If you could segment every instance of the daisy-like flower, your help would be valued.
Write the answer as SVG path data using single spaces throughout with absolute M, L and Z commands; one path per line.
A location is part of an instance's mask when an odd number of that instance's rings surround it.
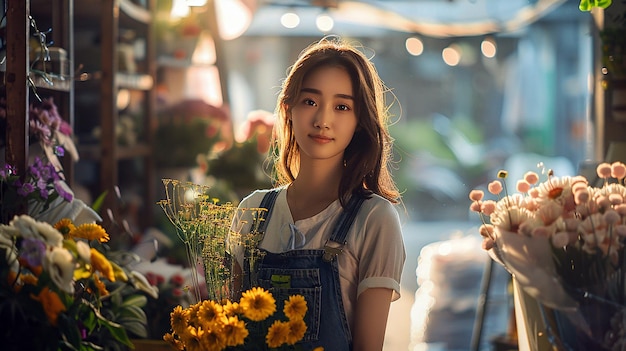
M 239 320 L 237 316 L 227 317 L 222 330 L 222 334 L 224 338 L 225 346 L 233 346 L 242 345 L 249 334 L 249 332 L 246 328 L 244 321 Z
M 203 340 L 205 332 L 204 330 L 193 327 L 187 327 L 185 332 L 180 335 L 181 339 L 185 345 L 186 351 L 204 351 L 204 344 L 207 342 Z
M 225 315 L 230 317 L 242 313 L 239 303 L 230 301 L 231 300 L 227 300 L 224 304 L 223 306 L 223 310 Z
M 187 329 L 187 325 L 189 320 L 189 316 L 188 311 L 182 308 L 182 306 L 178 305 L 173 310 L 170 314 L 170 323 L 172 327 L 173 332 L 178 335 L 182 337 L 186 333 Z
M 94 269 L 102 274 L 107 279 L 112 282 L 116 282 L 115 276 L 112 265 L 109 261 L 104 255 L 94 248 L 91 248 L 90 253 L 91 251 L 91 262 Z
M 266 337 L 266 341 L 267 345 L 271 348 L 275 348 L 279 347 L 285 343 L 286 343 L 290 333 L 290 328 L 287 322 L 278 321 L 274 321 L 272 325 L 268 329 Z
M 291 320 L 303 319 L 307 311 L 307 303 L 305 299 L 302 295 L 292 295 L 285 302 L 283 310 L 284 314 Z
M 56 229 L 62 234 L 66 237 L 74 230 L 76 229 L 76 227 L 71 220 L 67 218 L 63 218 L 54 225 L 55 230 Z
M 167 333 L 163 335 L 163 340 L 175 348 L 176 350 L 183 351 L 185 350 L 185 345 L 177 338 L 171 333 Z
M 56 326 L 58 322 L 58 317 L 60 313 L 66 311 L 66 308 L 59 296 L 55 292 L 51 290 L 47 286 L 42 289 L 38 295 L 30 295 L 33 299 L 40 302 L 49 321 L 53 326 Z
M 265 319 L 271 315 L 276 311 L 276 303 L 274 297 L 267 291 L 259 287 L 255 287 L 243 293 L 240 301 L 240 305 L 243 310 L 243 313 L 245 317 L 253 321 L 260 321 Z
M 47 245 L 52 246 L 59 247 L 62 245 L 63 235 L 57 230 L 49 224 L 44 222 L 39 222 L 27 215 L 19 215 L 21 216 L 16 216 L 10 221 L 9 226 L 14 227 L 13 236 L 27 238 L 31 238 L 45 241 Z
M 74 270 L 76 264 L 73 256 L 70 252 L 63 248 L 57 247 L 53 247 L 48 251 L 43 263 L 43 267 L 57 287 L 66 292 L 71 294 L 74 293 L 74 286 L 73 282 Z
M 222 305 L 210 300 L 205 300 L 200 303 L 198 311 L 197 316 L 202 326 L 206 329 L 214 329 L 217 324 L 221 321 L 221 317 L 224 317 Z
M 108 242 L 110 239 L 109 235 L 102 226 L 94 223 L 85 223 L 80 225 L 73 230 L 69 232 L 70 237 L 76 238 L 80 238 L 88 240 L 97 240 L 100 242 Z
M 286 344 L 293 345 L 299 341 L 303 338 L 306 332 L 307 328 L 306 323 L 301 319 L 295 319 L 288 322 L 289 329 L 289 333 L 286 340 Z

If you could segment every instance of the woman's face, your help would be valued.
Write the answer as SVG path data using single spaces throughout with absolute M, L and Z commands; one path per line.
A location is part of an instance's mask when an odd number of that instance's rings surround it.
M 349 74 L 342 66 L 322 66 L 309 73 L 305 78 L 295 104 L 291 110 L 291 117 L 294 135 L 300 150 L 300 161 L 313 160 L 326 160 L 343 163 L 343 155 L 352 138 L 357 127 L 358 121 L 355 111 L 355 103 L 352 84 Z

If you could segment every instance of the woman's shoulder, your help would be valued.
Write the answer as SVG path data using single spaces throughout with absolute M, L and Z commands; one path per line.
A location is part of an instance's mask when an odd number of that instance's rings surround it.
M 282 191 L 284 187 L 277 187 L 279 188 L 258 189 L 249 194 L 242 199 L 238 207 L 258 207 L 260 204 L 264 196 L 268 193 L 274 191 Z
M 373 193 L 367 197 L 363 203 L 361 213 L 363 214 L 367 213 L 367 217 L 371 220 L 375 220 L 386 217 L 390 216 L 396 217 L 398 216 L 397 205 L 393 203 L 387 199 L 377 194 Z

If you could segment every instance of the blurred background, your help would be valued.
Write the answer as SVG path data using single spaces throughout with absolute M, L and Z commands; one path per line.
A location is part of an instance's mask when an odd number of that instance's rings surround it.
M 391 134 L 395 139 L 393 173 L 403 196 L 402 217 L 407 259 L 402 279 L 402 298 L 392 304 L 385 350 L 515 350 L 516 346 L 507 273 L 495 266 L 481 248 L 478 217 L 469 211 L 469 191 L 488 185 L 500 169 L 508 169 L 511 186 L 527 171 L 553 170 L 558 177 L 583 173 L 600 161 L 624 159 L 624 73 L 623 65 L 624 1 L 616 0 L 605 10 L 582 11 L 577 0 L 148 0 L 74 1 L 71 57 L 77 73 L 70 108 L 81 159 L 67 171 L 77 196 L 89 203 L 106 191 L 107 220 L 123 233 L 112 245 L 133 250 L 145 259 L 136 267 L 158 284 L 185 271 L 185 253 L 173 227 L 156 202 L 166 197 L 161 178 L 188 180 L 211 187 L 211 196 L 235 203 L 254 189 L 271 186 L 267 157 L 277 94 L 289 67 L 305 47 L 327 35 L 337 35 L 358 43 L 376 66 L 387 87 L 392 116 Z M 42 28 L 48 28 L 46 10 L 41 0 L 32 0 L 31 11 Z M 171 310 L 171 305 L 155 303 L 153 309 Z M 153 336 L 161 336 L 164 326 L 154 326 Z

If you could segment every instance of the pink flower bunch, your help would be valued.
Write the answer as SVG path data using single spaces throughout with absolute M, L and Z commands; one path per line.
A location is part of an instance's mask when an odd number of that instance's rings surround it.
M 478 214 L 482 222 L 478 230 L 483 239 L 483 247 L 495 261 L 504 266 L 515 278 L 525 291 L 548 307 L 570 311 L 577 310 L 580 296 L 599 296 L 606 301 L 626 301 L 626 291 L 615 284 L 626 280 L 626 271 L 621 272 L 626 258 L 624 247 L 626 243 L 626 166 L 622 162 L 602 163 L 597 166 L 597 178 L 592 181 L 583 176 L 555 176 L 552 171 L 546 171 L 547 179 L 540 181 L 540 176 L 534 172 L 527 172 L 516 184 L 516 192 L 509 195 L 504 180 L 508 175 L 506 171 L 500 171 L 497 179 L 488 184 L 487 191 L 497 199 L 485 199 L 485 191 L 478 189 L 473 190 L 468 194 L 471 201 L 470 209 Z M 621 292 L 618 296 L 606 295 L 611 292 Z

